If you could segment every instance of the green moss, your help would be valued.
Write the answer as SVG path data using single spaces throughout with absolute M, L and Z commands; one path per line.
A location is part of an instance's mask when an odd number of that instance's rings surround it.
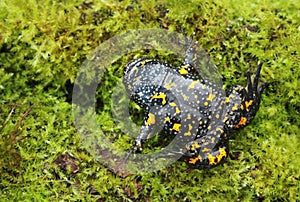
M 300 71 L 299 67 L 300 55 L 300 18 L 299 14 L 300 6 L 297 0 L 283 1 L 256 1 L 218 0 L 206 2 L 189 0 L 184 2 L 175 0 L 123 1 L 105 1 L 85 2 L 77 0 L 64 1 L 4 0 L 0 2 L 0 92 L 1 96 L 0 103 L 0 200 L 19 201 L 61 200 L 114 201 L 219 201 L 223 200 L 260 201 L 300 201 L 299 133 L 300 85 Z M 252 72 L 260 61 L 265 61 L 262 73 L 262 81 L 269 81 L 271 85 L 263 96 L 260 110 L 251 125 L 233 135 L 230 144 L 231 149 L 230 156 L 225 164 L 211 170 L 205 171 L 192 169 L 182 162 L 176 162 L 169 167 L 159 171 L 142 175 L 133 175 L 126 178 L 119 177 L 94 160 L 90 154 L 82 148 L 81 142 L 73 123 L 72 110 L 70 101 L 71 87 L 82 64 L 92 50 L 104 41 L 129 29 L 148 28 L 162 28 L 179 32 L 183 29 L 188 36 L 195 32 L 194 39 L 210 54 L 224 79 L 224 86 L 228 87 L 238 83 L 245 84 L 245 73 L 249 68 Z M 144 56 L 163 59 L 174 64 L 179 62 L 171 53 L 148 51 L 139 51 L 127 55 L 115 61 L 107 71 L 97 92 L 97 109 L 99 122 L 108 136 L 114 138 L 117 145 L 123 149 L 129 148 L 132 140 L 117 127 L 111 114 L 111 90 L 121 78 L 124 65 L 133 58 Z M 78 172 L 64 171 L 54 164 L 60 154 L 68 154 L 73 156 L 79 168 Z M 143 110 L 132 103 L 132 109 L 135 121 L 141 121 Z M 33 105 L 31 111 L 22 118 L 23 114 Z

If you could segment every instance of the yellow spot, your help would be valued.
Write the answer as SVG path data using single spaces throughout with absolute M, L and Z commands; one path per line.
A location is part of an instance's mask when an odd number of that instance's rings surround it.
M 250 110 L 248 109 L 250 105 L 251 106 L 253 104 L 253 100 L 249 100 L 251 101 L 245 101 L 246 109 L 248 111 Z
M 170 122 L 170 117 L 166 117 L 165 120 L 165 122 Z
M 151 113 L 149 113 L 149 118 L 147 120 L 146 125 L 148 126 L 152 124 L 155 124 L 155 115 Z
M 191 148 L 194 152 L 195 148 L 197 148 L 195 149 L 200 148 L 200 146 L 198 142 L 196 141 L 190 146 L 193 148 Z
M 189 131 L 185 133 L 184 132 L 184 136 L 191 136 L 191 132 L 190 132 L 192 129 L 193 128 L 191 124 L 189 124 Z
M 251 105 L 253 104 L 253 100 L 249 100 L 251 101 L 246 101 L 245 103 L 247 108 Z
M 188 68 L 189 66 L 189 64 L 188 64 L 181 66 L 181 68 Z
M 134 78 L 134 81 L 139 81 L 141 77 L 142 76 L 137 76 L 139 77 Z
M 193 61 L 197 60 L 197 54 L 194 54 Z
M 188 130 L 191 131 L 193 127 L 190 123 L 189 126 L 188 124 L 189 128 Z
M 163 105 L 166 104 L 166 94 L 162 93 L 158 93 L 154 94 L 151 98 L 150 101 L 152 101 L 152 100 L 157 98 L 158 99 L 162 99 L 162 103 Z
M 215 138 L 213 138 L 215 137 L 211 138 L 211 143 L 214 144 L 215 142 Z
M 184 132 L 184 136 L 191 136 L 191 132 L 189 131 L 185 133 Z
M 233 111 L 237 110 L 239 105 L 237 103 L 232 107 L 232 111 Z
M 239 128 L 239 126 L 244 125 L 246 125 L 247 119 L 246 117 L 241 117 L 240 121 L 239 122 L 235 127 L 235 128 Z
M 218 162 L 220 162 L 224 156 L 225 158 L 227 154 L 224 148 L 219 148 L 219 150 L 220 154 L 216 156 L 218 160 Z
M 226 97 L 225 102 L 228 103 L 229 103 L 231 98 L 235 98 L 234 97 L 233 95 L 228 96 L 230 97 Z
M 227 154 L 224 148 L 219 148 L 219 154 L 218 154 L 214 157 L 213 155 L 209 154 L 208 153 L 209 164 L 211 165 L 215 165 L 219 163 L 222 159 L 224 156 L 225 158 Z
M 223 122 L 226 122 L 228 119 L 228 117 L 225 117 L 223 120 Z
M 173 83 L 169 83 L 164 86 L 167 90 L 169 90 L 174 86 L 176 86 L 176 84 L 172 82 Z
M 201 125 L 204 123 L 201 121 L 198 123 Z
M 176 109 L 175 113 L 177 114 L 180 113 L 180 110 L 177 106 Z
M 183 99 L 186 100 L 189 98 L 185 95 L 183 95 Z
M 187 145 L 185 145 L 186 149 L 186 150 L 190 151 L 191 150 L 189 146 Z
M 206 89 L 206 85 L 202 85 L 202 89 Z
M 179 131 L 180 129 L 181 124 L 176 123 L 174 124 L 172 129 L 176 131 Z
M 212 101 L 215 96 L 215 94 L 214 96 L 211 92 L 209 96 L 207 99 L 208 101 Z
M 168 105 L 172 106 L 176 106 L 176 103 L 172 102 Z
M 190 158 L 189 162 L 190 164 L 194 164 L 199 160 L 201 163 L 202 159 L 202 158 L 199 154 L 198 157 L 192 158 Z
M 208 153 L 208 157 L 209 163 L 210 165 L 215 164 L 216 164 L 215 161 L 215 157 L 213 155 L 209 154 Z
M 220 128 L 216 128 L 216 131 L 220 131 L 223 135 L 224 132 L 225 131 Z
M 210 152 L 212 150 L 208 148 L 205 148 L 201 151 L 204 153 Z
M 208 102 L 204 102 L 204 106 L 208 106 L 209 105 Z
M 243 111 L 244 109 L 244 105 L 242 103 L 240 106 Z
M 187 119 L 191 119 L 191 114 L 188 114 Z
M 218 114 L 217 113 L 215 117 L 218 119 L 220 118 L 220 115 Z
M 210 129 L 213 127 L 209 126 L 207 128 L 208 130 L 212 130 Z
M 183 75 L 188 74 L 188 72 L 185 68 L 185 66 L 182 66 L 180 70 L 179 69 L 179 73 Z
M 195 87 L 195 83 L 196 85 L 199 81 L 200 80 L 196 80 L 194 81 L 190 84 L 188 88 L 192 89 L 193 88 Z
M 148 62 L 150 61 L 146 59 L 147 60 L 145 60 L 142 62 L 141 63 L 142 67 L 143 66 Z

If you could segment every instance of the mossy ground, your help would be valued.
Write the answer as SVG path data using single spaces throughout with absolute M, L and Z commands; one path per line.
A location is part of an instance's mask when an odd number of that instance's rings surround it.
M 300 95 L 300 5 L 298 0 L 259 1 L 255 0 L 240 1 L 236 0 L 194 1 L 160 0 L 138 1 L 129 0 L 119 1 L 102 1 L 86 2 L 75 0 L 64 1 L 2 0 L 0 4 L 0 118 L 0 201 L 56 201 L 60 200 L 73 201 L 219 201 L 293 201 L 300 200 L 300 133 L 299 129 Z M 161 28 L 179 32 L 183 27 L 185 34 L 190 35 L 195 31 L 195 38 L 210 55 L 219 69 L 226 87 L 236 84 L 245 84 L 245 73 L 248 69 L 254 70 L 259 61 L 265 61 L 261 80 L 270 82 L 270 86 L 262 98 L 261 108 L 252 124 L 235 134 L 230 141 L 231 154 L 225 164 L 210 170 L 200 170 L 192 169 L 182 162 L 176 162 L 171 166 L 157 172 L 120 178 L 97 162 L 82 148 L 80 139 L 73 124 L 71 101 L 71 88 L 78 71 L 89 52 L 104 41 L 129 29 L 148 28 Z M 99 94 L 99 120 L 108 120 L 102 123 L 104 131 L 111 135 L 121 133 L 115 126 L 107 108 L 110 98 L 109 87 L 120 78 L 124 66 L 129 60 L 125 57 L 113 65 L 108 71 L 102 90 Z M 66 157 L 70 165 L 63 169 L 57 162 L 59 157 Z M 131 144 L 127 139 L 120 140 L 126 147 Z

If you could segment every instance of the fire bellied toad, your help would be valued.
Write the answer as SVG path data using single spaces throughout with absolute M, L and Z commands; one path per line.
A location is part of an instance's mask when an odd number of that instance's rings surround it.
M 259 108 L 262 93 L 269 83 L 263 83 L 258 89 L 258 85 L 262 63 L 258 66 L 252 83 L 249 72 L 247 72 L 247 88 L 239 85 L 232 87 L 226 94 L 222 95 L 215 84 L 202 78 L 197 72 L 197 65 L 201 59 L 197 56 L 196 49 L 197 43 L 191 43 L 187 49 L 184 64 L 178 68 L 173 68 L 168 64 L 157 60 L 149 59 L 138 59 L 130 62 L 125 68 L 123 81 L 125 85 L 126 89 L 132 100 L 142 107 L 146 109 L 146 113 L 144 122 L 137 137 L 133 148 L 133 152 L 140 152 L 142 149 L 142 144 L 160 127 L 171 135 L 175 135 L 178 141 L 175 147 L 159 157 L 170 158 L 179 155 L 189 163 L 198 168 L 210 168 L 218 165 L 225 160 L 228 155 L 228 136 L 232 131 L 248 125 L 255 116 Z

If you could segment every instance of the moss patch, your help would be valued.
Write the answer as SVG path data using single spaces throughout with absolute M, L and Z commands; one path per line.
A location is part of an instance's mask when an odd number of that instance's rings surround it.
M 300 5 L 298 0 L 283 1 L 256 1 L 218 0 L 206 2 L 188 0 L 184 2 L 176 0 L 164 1 L 160 0 L 138 1 L 129 0 L 119 1 L 92 1 L 86 2 L 77 0 L 61 1 L 46 0 L 42 2 L 33 0 L 22 1 L 16 0 L 2 0 L 0 4 L 0 122 L 0 201 L 80 200 L 95 201 L 214 201 L 229 200 L 262 201 L 293 201 L 300 200 L 299 134 L 300 88 L 300 14 Z M 260 110 L 251 125 L 234 134 L 230 142 L 231 154 L 226 163 L 214 169 L 205 171 L 192 169 L 182 162 L 176 162 L 171 166 L 157 172 L 120 178 L 95 161 L 89 153 L 82 148 L 80 139 L 73 123 L 71 101 L 72 85 L 82 64 L 91 51 L 104 41 L 129 29 L 150 28 L 153 27 L 166 29 L 179 32 L 183 29 L 188 36 L 192 35 L 212 57 L 223 78 L 225 87 L 246 83 L 245 72 L 249 69 L 253 71 L 260 61 L 265 61 L 262 73 L 262 81 L 269 81 L 271 85 L 263 96 Z M 116 127 L 110 111 L 110 90 L 121 77 L 124 65 L 133 58 L 148 56 L 176 63 L 170 53 L 140 51 L 124 57 L 112 64 L 98 90 L 97 97 L 98 120 L 107 134 L 116 139 L 123 149 L 129 148 L 131 140 Z M 141 109 L 132 103 L 132 113 L 141 116 Z M 59 166 L 56 159 L 60 159 Z

